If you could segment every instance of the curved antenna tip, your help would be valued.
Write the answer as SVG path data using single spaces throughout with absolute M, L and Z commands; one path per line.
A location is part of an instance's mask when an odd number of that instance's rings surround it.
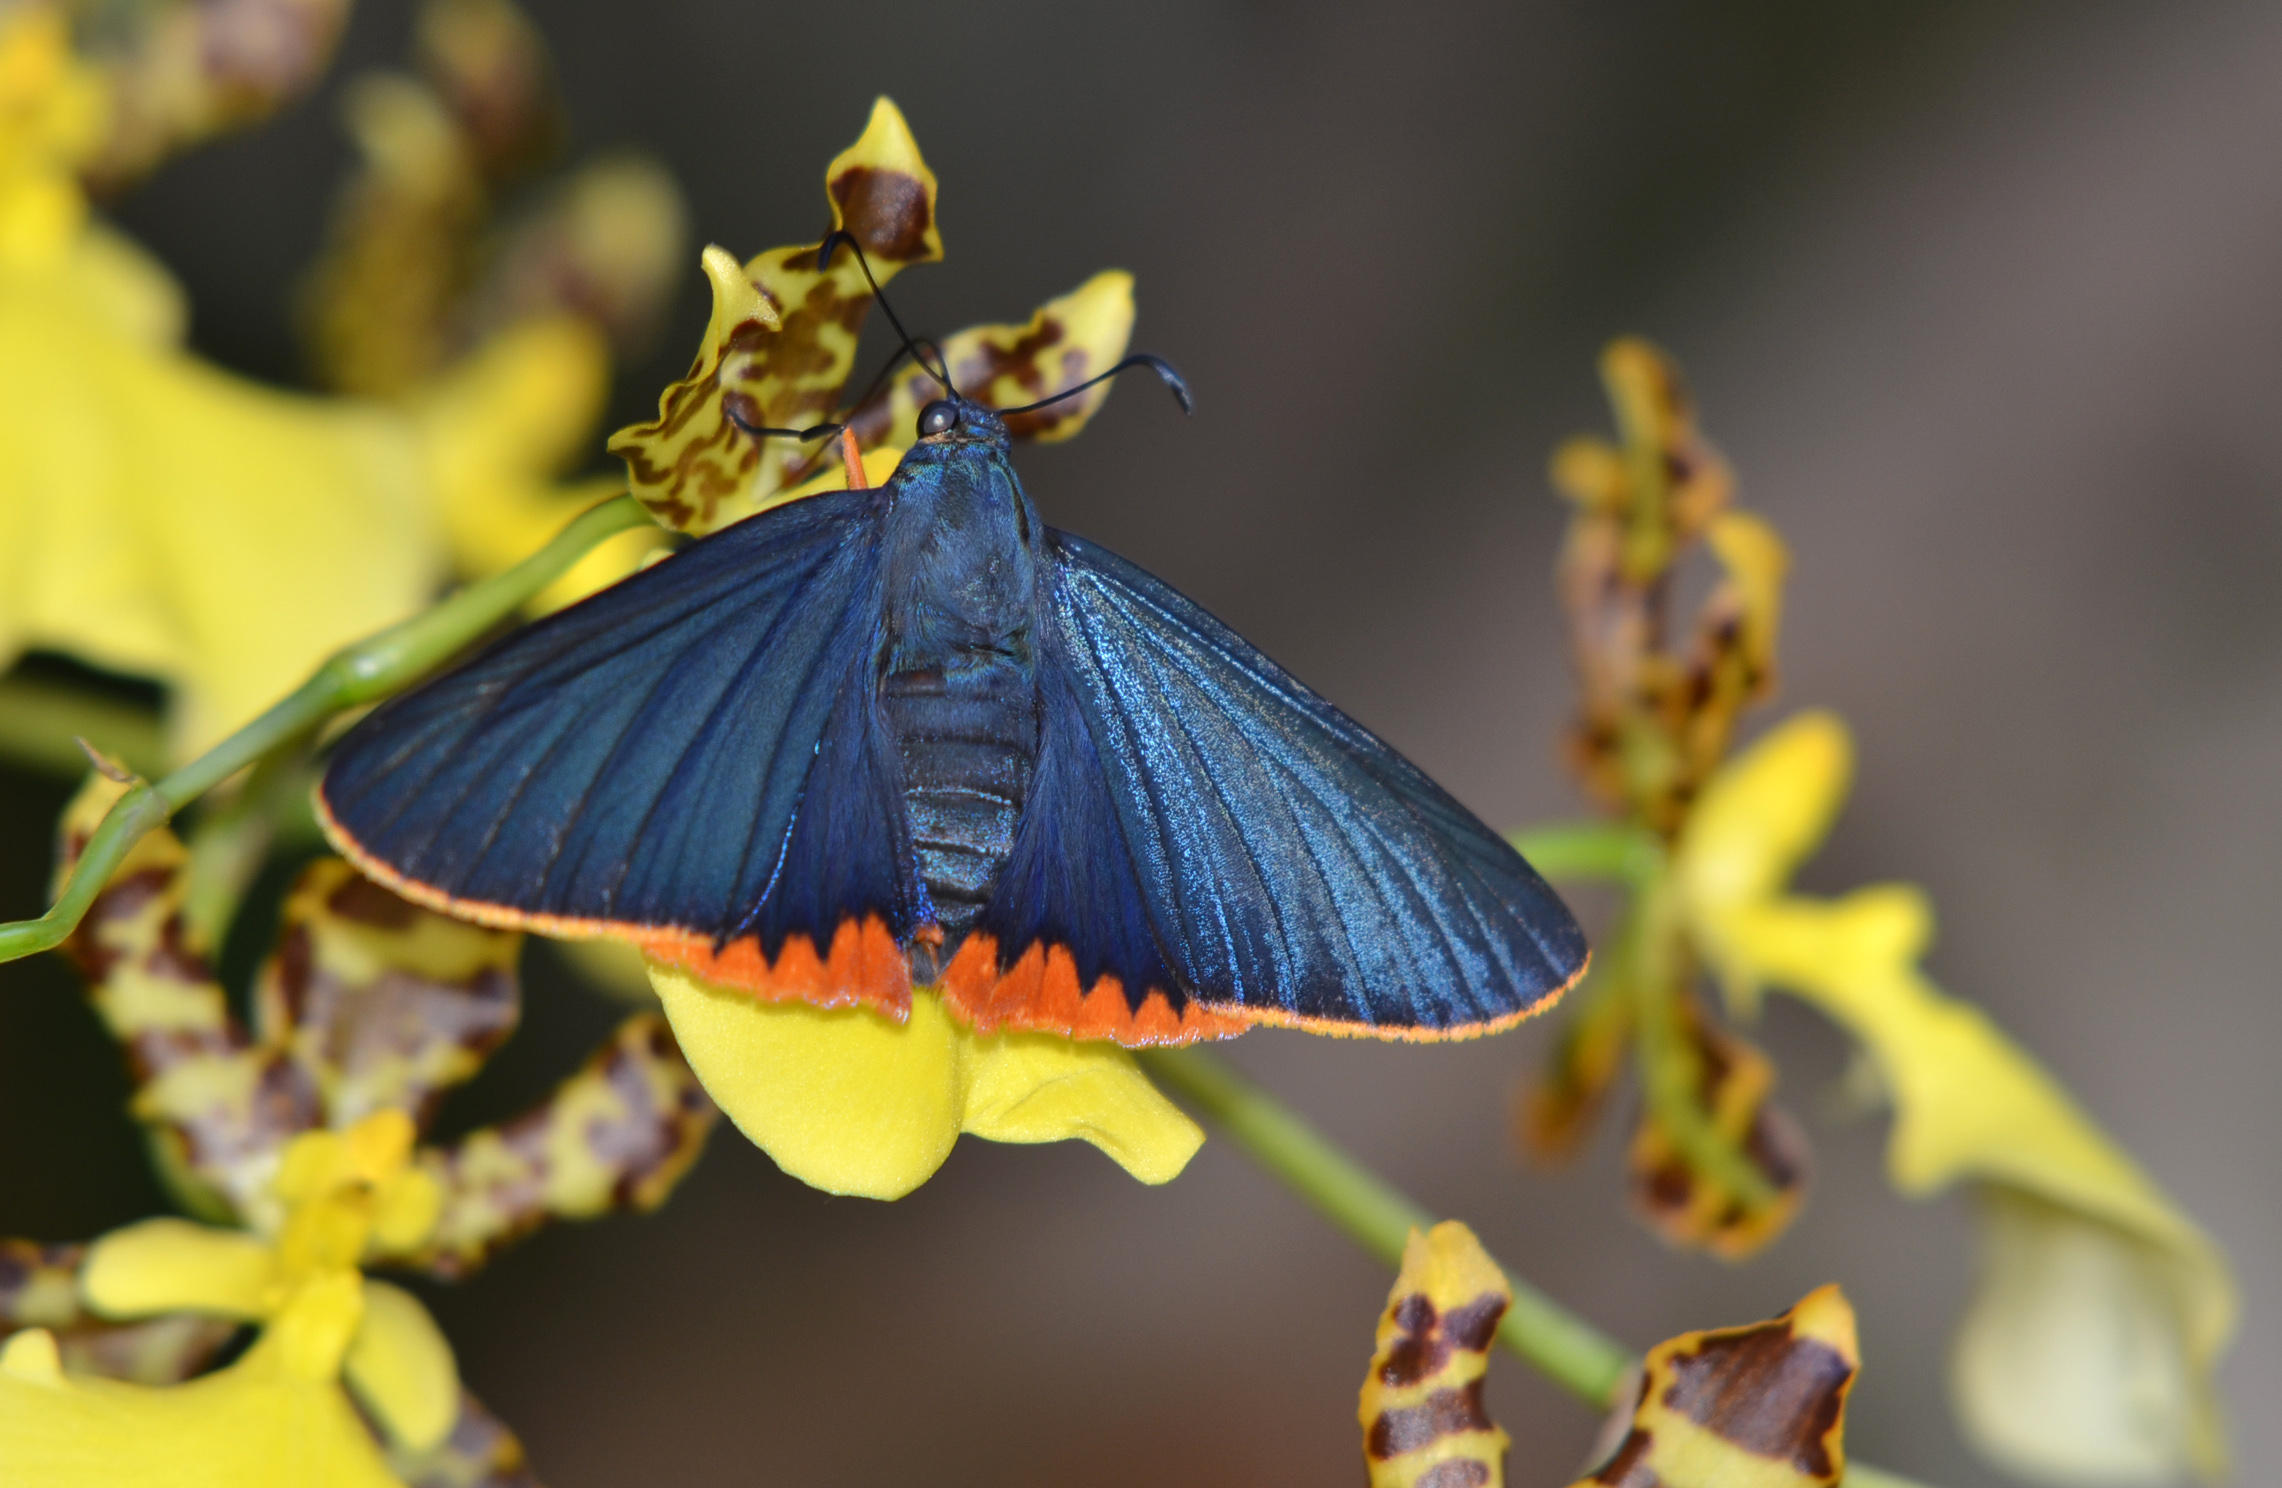
M 1155 371 L 1177 402 L 1185 415 L 1194 415 L 1194 401 L 1192 389 L 1184 377 L 1168 361 L 1149 353 L 1137 353 L 1127 361 L 1147 366 Z

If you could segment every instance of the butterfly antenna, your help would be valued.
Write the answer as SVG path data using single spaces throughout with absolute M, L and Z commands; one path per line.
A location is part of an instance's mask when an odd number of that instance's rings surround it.
M 740 410 L 740 399 L 744 395 L 733 395 L 724 399 L 723 412 L 727 419 L 746 435 L 757 440 L 772 437 L 789 438 L 802 441 L 828 437 L 838 432 L 846 426 L 841 422 L 826 422 L 799 429 L 774 427 L 752 423 Z
M 947 366 L 937 348 L 937 365 L 930 366 L 919 349 L 920 344 L 912 338 L 886 298 L 861 246 L 853 234 L 845 229 L 837 229 L 827 235 L 818 249 L 817 273 L 827 270 L 837 246 L 844 241 L 853 252 L 876 301 L 903 343 L 923 369 L 955 397 L 958 391 L 950 378 Z
M 932 338 L 920 337 L 896 351 L 867 384 L 862 394 L 847 405 L 850 416 L 871 402 L 897 371 L 906 357 L 918 362 L 930 377 L 936 376 L 934 370 L 926 366 L 921 353 L 932 351 L 939 362 L 948 364 L 939 346 Z
M 1078 395 L 1134 367 L 1147 367 L 1158 375 L 1185 414 L 1193 414 L 1193 396 L 1185 379 L 1168 361 L 1152 354 L 1136 352 L 1103 372 L 1053 396 L 1027 405 L 995 410 L 1001 418 L 1038 411 Z

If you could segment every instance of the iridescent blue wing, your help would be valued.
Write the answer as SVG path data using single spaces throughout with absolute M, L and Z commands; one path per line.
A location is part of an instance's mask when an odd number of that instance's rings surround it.
M 1563 903 L 1507 843 L 1392 749 L 1300 683 L 1216 619 L 1134 565 L 1069 534 L 1049 533 L 1050 577 L 1039 644 L 1043 747 L 1022 826 L 974 942 L 954 962 L 945 989 L 978 1026 L 1054 1027 L 1133 1043 L 1183 1041 L 1262 1022 L 1393 1038 L 1454 1038 L 1497 1030 L 1543 1007 L 1582 973 L 1588 951 Z
M 895 752 L 878 723 L 871 675 L 879 644 L 881 492 L 855 491 L 804 499 L 732 526 L 582 602 L 514 633 L 469 662 L 385 704 L 341 739 L 319 789 L 320 810 L 334 843 L 364 869 L 418 902 L 495 924 L 620 937 L 762 994 L 899 1005 L 909 989 L 901 952 L 916 902 Z

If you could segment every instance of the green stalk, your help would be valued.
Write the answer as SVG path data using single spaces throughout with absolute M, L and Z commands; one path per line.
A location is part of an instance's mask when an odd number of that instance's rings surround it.
M 1555 881 L 1609 881 L 1639 887 L 1659 873 L 1665 860 L 1664 847 L 1654 834 L 1643 829 L 1610 822 L 1586 821 L 1543 825 L 1511 832 L 1506 838 L 1543 877 Z
M 1398 1268 L 1408 1234 L 1434 1223 L 1427 1210 L 1331 1143 L 1282 1102 L 1242 1077 L 1221 1056 L 1201 1048 L 1136 1051 L 1151 1077 L 1176 1092 L 1246 1153 L 1389 1267 Z M 1631 1378 L 1636 1355 L 1589 1323 L 1505 1269 L 1514 1298 L 1499 1329 L 1498 1342 L 1595 1409 L 1610 1409 Z M 1923 1488 L 1913 1480 L 1862 1464 L 1850 1464 L 1843 1480 L 1847 1488 Z
M 1629 985 L 1636 1001 L 1637 1059 L 1644 1103 L 1679 1150 L 1687 1167 L 1712 1179 L 1746 1209 L 1756 1214 L 1777 1202 L 1781 1194 L 1739 1146 L 1714 1126 L 1705 1108 L 1701 1060 L 1680 1026 L 1683 979 L 1679 960 L 1682 954 L 1673 887 L 1667 874 L 1658 873 L 1641 889 L 1624 921 L 1622 935 L 1634 973 Z
M 1433 1215 L 1325 1139 L 1288 1107 L 1241 1077 L 1218 1055 L 1194 1048 L 1141 1052 L 1149 1073 L 1211 1119 L 1227 1136 L 1390 1268 L 1399 1265 L 1408 1233 L 1432 1225 Z M 1597 1406 L 1609 1406 L 1633 1364 L 1632 1353 L 1509 1271 L 1514 1297 L 1499 1330 L 1500 1342 L 1568 1390 Z
M 52 948 L 69 936 L 133 844 L 213 787 L 279 748 L 310 736 L 328 718 L 343 709 L 383 698 L 421 676 L 513 613 L 604 539 L 650 521 L 647 511 L 630 496 L 619 496 L 585 511 L 539 551 L 509 569 L 464 588 L 428 610 L 339 651 L 287 697 L 191 763 L 154 783 L 138 780 L 114 805 L 96 830 L 53 907 L 36 919 L 0 924 L 0 963 Z

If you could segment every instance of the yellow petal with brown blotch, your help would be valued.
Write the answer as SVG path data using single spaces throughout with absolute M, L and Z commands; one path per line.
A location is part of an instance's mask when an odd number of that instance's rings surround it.
M 1656 1346 L 1647 1353 L 1630 1425 L 1608 1460 L 1572 1488 L 1832 1488 L 1845 1478 L 1844 1421 L 1846 1402 L 1860 1365 L 1853 1310 L 1836 1285 L 1825 1285 L 1774 1320 L 1748 1326 L 1686 1333 Z
M 1464 1224 L 1446 1220 L 1424 1233 L 1413 1229 L 1377 1332 L 1374 1355 L 1361 1392 L 1358 1410 L 1371 1488 L 1499 1488 L 1510 1438 L 1485 1414 L 1481 1386 L 1500 1321 L 1513 1298 L 1507 1277 Z
M 1126 354 L 1135 318 L 1132 275 L 1111 269 L 1097 274 L 1075 290 L 1047 302 L 1024 324 L 985 324 L 959 331 L 940 343 L 947 369 L 962 396 L 995 408 L 1015 407 L 1052 398 L 1107 370 Z M 933 376 L 913 367 L 893 379 L 886 390 L 850 415 L 850 425 L 864 446 L 908 447 L 914 440 L 917 410 L 942 393 Z M 1111 384 L 1106 383 L 1051 408 L 1009 419 L 1009 433 L 1015 437 L 1053 443 L 1076 435 L 1107 398 Z
M 553 1218 L 586 1219 L 612 1212 L 649 1210 L 662 1202 L 698 1157 L 718 1115 L 655 1010 L 628 1018 L 582 1067 L 537 1106 L 501 1124 L 480 1128 L 445 1147 L 423 1149 L 418 1160 L 441 1194 L 441 1213 L 415 1251 L 393 1257 L 447 1276 L 464 1276 L 502 1248 Z
M 815 444 L 777 437 L 756 443 L 728 415 L 752 427 L 802 428 L 830 419 L 854 365 L 858 335 L 874 296 L 855 253 L 842 246 L 820 270 L 816 243 L 774 248 L 740 265 L 723 249 L 707 248 L 703 262 L 714 293 L 713 312 L 692 369 L 661 396 L 659 417 L 613 434 L 608 447 L 627 461 L 631 490 L 667 526 L 701 536 L 762 509 L 797 479 L 805 480 L 818 450 Z M 881 97 L 861 138 L 827 167 L 826 189 L 834 230 L 845 230 L 862 246 L 874 275 L 883 286 L 900 268 L 942 256 L 935 216 L 936 182 L 895 104 Z

